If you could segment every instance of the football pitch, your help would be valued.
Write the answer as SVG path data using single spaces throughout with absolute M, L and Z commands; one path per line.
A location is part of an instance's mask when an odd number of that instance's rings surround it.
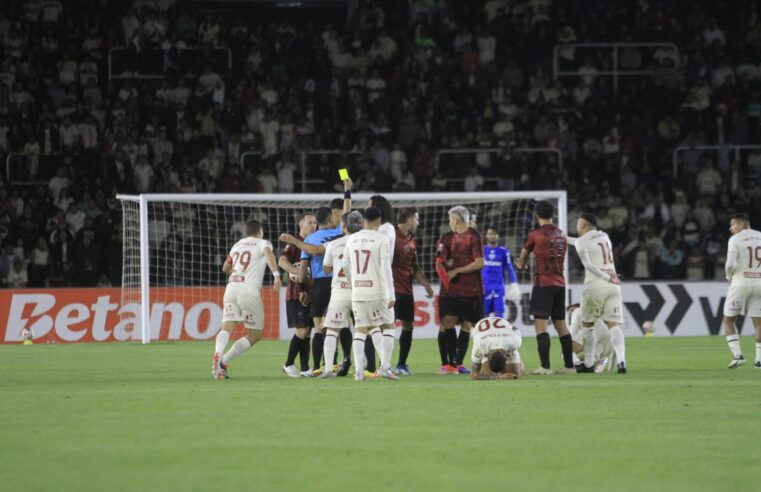
M 753 339 L 741 338 L 748 364 L 734 371 L 725 369 L 730 357 L 723 337 L 627 339 L 630 374 L 529 376 L 517 381 L 469 381 L 466 376 L 437 376 L 438 354 L 435 341 L 415 341 L 409 363 L 416 375 L 397 382 L 382 380 L 356 382 L 351 378 L 291 380 L 280 372 L 287 346 L 285 342 L 262 342 L 232 363 L 229 381 L 213 381 L 209 370 L 214 343 L 99 344 L 0 346 L 0 474 L 3 490 L 116 490 L 399 491 L 558 490 L 608 491 L 755 490 L 761 461 L 761 370 L 753 368 Z M 521 353 L 529 369 L 538 366 L 534 340 L 526 336 Z M 553 337 L 553 365 L 559 361 L 559 343 Z

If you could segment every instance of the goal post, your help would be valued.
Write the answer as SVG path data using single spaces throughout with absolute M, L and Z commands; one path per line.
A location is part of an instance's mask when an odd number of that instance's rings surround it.
M 285 246 L 277 240 L 281 233 L 297 234 L 299 214 L 312 211 L 341 196 L 338 192 L 334 194 L 161 194 L 117 195 L 122 204 L 123 230 L 122 306 L 131 305 L 121 317 L 134 317 L 133 324 L 143 344 L 158 339 L 182 339 L 183 330 L 196 330 L 202 339 L 215 335 L 221 319 L 222 294 L 227 280 L 220 268 L 233 244 L 242 237 L 244 223 L 253 217 L 264 224 L 264 237 L 272 242 L 277 259 Z M 418 251 L 420 264 L 432 284 L 439 283 L 434 271 L 435 243 L 441 234 L 448 231 L 448 209 L 461 204 L 477 214 L 477 228 L 483 233 L 483 227 L 494 226 L 500 234 L 500 242 L 518 254 L 527 234 L 536 227 L 533 214 L 536 201 L 549 200 L 556 206 L 558 222 L 563 229 L 567 228 L 567 193 L 560 191 L 417 193 L 383 193 L 395 209 L 413 207 L 419 212 Z M 266 318 L 265 335 L 279 332 L 280 307 L 285 290 L 271 292 L 271 275 L 266 275 L 263 292 Z M 353 208 L 364 208 L 373 193 L 353 193 Z M 531 282 L 531 271 L 519 272 L 520 283 Z

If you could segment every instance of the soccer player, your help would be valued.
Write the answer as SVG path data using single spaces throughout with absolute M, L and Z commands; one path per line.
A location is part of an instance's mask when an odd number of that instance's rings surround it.
M 597 217 L 590 213 L 582 213 L 577 222 L 577 230 L 580 236 L 571 240 L 585 269 L 585 278 L 581 298 L 581 310 L 584 347 L 584 364 L 578 372 L 594 373 L 595 334 L 594 325 L 599 318 L 608 326 L 617 361 L 617 372 L 622 375 L 627 372 L 624 337 L 621 327 L 623 320 L 621 283 L 615 268 L 611 241 L 606 233 L 597 229 Z
M 481 271 L 484 265 L 482 237 L 477 231 L 469 226 L 469 212 L 464 206 L 456 206 L 448 211 L 450 231 L 439 239 L 436 250 L 436 270 L 441 282 L 439 301 L 439 313 L 441 324 L 438 340 L 442 366 L 440 370 L 441 374 L 469 374 L 470 372 L 463 364 L 469 343 L 471 327 L 483 318 L 483 296 L 484 292 Z M 455 326 L 459 322 L 461 326 L 459 338 L 456 333 Z
M 364 229 L 349 238 L 344 253 L 343 268 L 352 290 L 352 307 L 356 328 L 353 345 L 353 351 L 355 362 L 355 380 L 364 380 L 365 359 L 364 346 L 368 333 L 378 335 L 381 326 L 391 326 L 382 330 L 382 342 L 376 344 L 380 347 L 381 365 L 379 371 L 380 375 L 389 379 L 400 379 L 391 370 L 390 366 L 394 343 L 392 308 L 395 302 L 395 298 L 391 260 L 392 252 L 385 236 L 377 230 L 381 227 L 381 213 L 376 207 L 369 207 L 363 213 Z
M 731 216 L 729 230 L 732 235 L 728 243 L 727 257 L 725 267 L 726 277 L 729 282 L 728 292 L 724 305 L 723 320 L 726 332 L 726 339 L 733 357 L 732 361 L 728 367 L 734 369 L 744 364 L 745 360 L 741 351 L 739 339 L 735 325 L 735 320 L 738 315 L 750 316 L 756 333 L 755 354 L 755 367 L 761 370 L 761 232 L 751 229 L 750 221 L 748 215 L 743 213 L 737 213 Z
M 471 380 L 517 379 L 521 376 L 523 367 L 518 350 L 523 342 L 520 332 L 505 319 L 497 317 L 488 317 L 476 323 L 473 333 L 473 347 L 471 355 Z
M 595 322 L 594 329 L 595 335 L 594 358 L 594 366 L 595 372 L 601 372 L 610 368 L 615 360 L 614 350 L 611 339 L 610 331 L 603 321 L 599 319 Z M 580 304 L 573 304 L 567 307 L 567 312 L 570 318 L 570 322 L 569 327 L 573 341 L 573 346 L 574 354 L 573 359 L 577 372 L 583 372 L 582 368 L 583 364 L 582 360 L 579 356 L 586 358 L 584 351 L 584 331 L 582 328 L 582 312 L 580 308 Z
M 516 261 L 516 266 L 519 270 L 524 267 L 530 252 L 534 253 L 535 270 L 530 307 L 530 313 L 534 318 L 538 350 L 541 367 L 531 372 L 532 375 L 541 375 L 552 374 L 550 367 L 550 338 L 547 330 L 548 320 L 551 319 L 560 339 L 565 367 L 556 372 L 560 374 L 574 374 L 572 339 L 565 323 L 565 289 L 564 264 L 567 247 L 566 234 L 553 223 L 554 207 L 549 201 L 541 201 L 536 204 L 535 215 L 540 227 L 529 234 L 519 257 Z
M 344 272 L 343 261 L 346 244 L 351 234 L 361 231 L 364 223 L 361 212 L 354 211 L 342 216 L 341 225 L 344 236 L 327 243 L 323 264 L 323 271 L 327 274 L 332 274 L 331 294 L 324 325 L 326 329 L 324 348 L 324 354 L 326 362 L 325 371 L 317 377 L 324 378 L 334 377 L 332 362 L 336 352 L 338 336 L 341 330 L 348 329 L 352 310 L 352 291 Z M 338 270 L 333 272 L 335 266 Z
M 261 223 L 252 219 L 245 224 L 246 237 L 237 242 L 232 248 L 222 267 L 223 272 L 229 276 L 223 299 L 224 306 L 222 327 L 216 338 L 212 369 L 212 376 L 219 380 L 228 378 L 228 368 L 232 359 L 242 354 L 261 339 L 265 321 L 261 292 L 266 263 L 274 278 L 273 289 L 278 290 L 281 286 L 280 276 L 271 243 L 263 238 L 263 228 Z M 242 321 L 248 333 L 236 341 L 230 349 L 222 355 L 237 324 Z
M 287 244 L 279 259 L 278 266 L 289 274 L 286 295 L 286 305 L 287 323 L 289 328 L 295 328 L 295 332 L 290 342 L 286 361 L 283 370 L 289 377 L 296 378 L 309 375 L 309 336 L 312 324 L 309 314 L 309 304 L 303 304 L 299 298 L 299 291 L 298 276 L 300 265 L 301 250 L 293 244 Z M 303 240 L 315 231 L 317 224 L 314 213 L 306 213 L 301 216 L 299 223 L 299 239 Z M 297 355 L 299 355 L 301 371 L 296 370 L 294 363 Z
M 489 316 L 493 315 L 503 319 L 505 310 L 505 274 L 510 285 L 506 298 L 516 303 L 520 302 L 521 294 L 517 283 L 517 279 L 513 265 L 511 253 L 508 248 L 498 245 L 499 235 L 495 227 L 489 226 L 486 230 L 486 245 L 484 249 L 484 266 L 482 273 L 485 293 L 484 302 L 484 315 Z
M 396 302 L 394 306 L 395 319 L 401 322 L 402 329 L 399 341 L 400 347 L 399 359 L 396 368 L 398 374 L 405 375 L 412 375 L 407 363 L 407 359 L 412 345 L 414 320 L 414 312 L 413 279 L 417 280 L 425 289 L 427 298 L 433 298 L 433 290 L 425 275 L 420 267 L 417 256 L 417 247 L 415 233 L 419 225 L 419 219 L 417 210 L 410 208 L 400 210 L 397 219 L 394 250 L 392 265 Z

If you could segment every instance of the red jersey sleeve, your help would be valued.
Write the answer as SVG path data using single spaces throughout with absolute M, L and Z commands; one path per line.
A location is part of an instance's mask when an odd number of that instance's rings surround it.
M 484 254 L 484 247 L 482 237 L 477 231 L 473 230 L 473 234 L 471 236 L 471 253 L 474 259 L 483 258 Z
M 535 233 L 533 230 L 528 236 L 525 243 L 524 244 L 523 248 L 527 250 L 528 252 L 532 252 L 534 250 L 536 238 L 535 240 Z

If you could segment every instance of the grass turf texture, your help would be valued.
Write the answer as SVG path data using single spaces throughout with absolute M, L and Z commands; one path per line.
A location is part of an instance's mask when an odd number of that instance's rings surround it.
M 210 378 L 212 343 L 107 344 L 0 346 L 0 474 L 3 490 L 282 490 L 293 491 L 450 490 L 619 490 L 754 490 L 761 456 L 761 371 L 752 367 L 753 340 L 741 338 L 748 363 L 734 372 L 725 368 L 731 358 L 722 337 L 680 338 L 628 339 L 630 374 L 525 377 L 518 381 L 469 381 L 467 377 L 434 375 L 438 360 L 435 341 L 414 341 L 410 363 L 416 375 L 398 382 L 375 380 L 358 383 L 349 377 L 326 380 L 291 380 L 279 371 L 287 348 L 285 342 L 263 342 L 233 362 L 230 380 L 219 382 Z M 527 336 L 521 353 L 529 369 L 537 366 L 534 341 Z M 553 338 L 553 355 L 560 349 Z

